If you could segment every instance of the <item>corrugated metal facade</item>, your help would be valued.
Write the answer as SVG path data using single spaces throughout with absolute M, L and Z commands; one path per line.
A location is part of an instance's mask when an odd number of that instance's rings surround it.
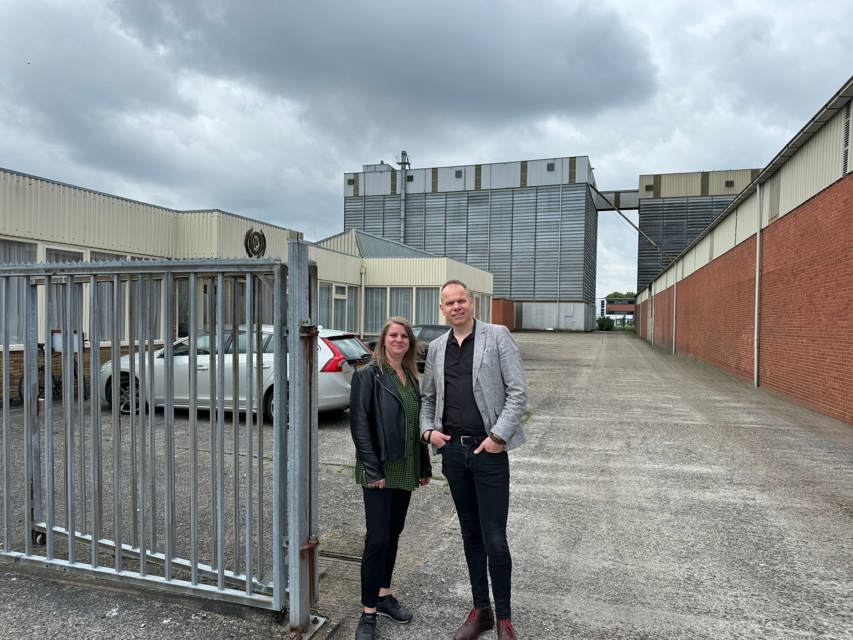
M 594 307 L 596 261 L 597 213 L 586 183 L 593 182 L 588 158 L 580 157 L 550 160 L 482 165 L 455 168 L 421 169 L 410 172 L 436 173 L 436 191 L 432 193 L 429 179 L 423 182 L 424 194 L 406 192 L 403 237 L 398 226 L 390 225 L 384 216 L 390 197 L 400 203 L 401 197 L 386 193 L 345 195 L 345 229 L 361 229 L 374 233 L 381 228 L 386 237 L 437 255 L 442 255 L 494 274 L 493 295 L 518 301 L 579 302 Z M 521 187 L 522 182 L 545 182 L 550 180 L 555 184 Z M 582 321 L 585 329 L 592 329 L 594 309 L 589 323 Z M 516 185 L 489 189 L 490 184 Z M 463 190 L 442 192 L 455 186 Z M 414 179 L 410 184 L 420 185 L 421 181 Z M 523 328 L 545 328 L 537 325 Z M 393 213 L 400 215 L 398 206 Z
M 23 174 L 0 169 L 0 234 L 11 238 L 38 242 L 41 261 L 45 247 L 59 246 L 144 257 L 183 258 L 245 256 L 244 239 L 248 229 L 263 230 L 268 247 L 265 255 L 286 259 L 288 238 L 302 236 L 298 232 L 221 211 L 176 211 Z
M 650 237 L 672 258 L 678 256 L 730 203 L 735 196 L 699 196 L 697 197 L 641 198 L 639 204 L 639 229 Z M 638 234 L 638 245 L 637 291 L 642 291 L 670 263 L 643 235 Z

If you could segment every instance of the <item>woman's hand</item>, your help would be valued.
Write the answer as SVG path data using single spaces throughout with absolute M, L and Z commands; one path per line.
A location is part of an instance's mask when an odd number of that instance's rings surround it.
M 383 489 L 385 488 L 385 478 L 378 480 L 370 482 L 367 484 L 368 488 L 372 488 Z
M 430 482 L 430 477 L 424 477 L 419 479 L 419 485 L 422 487 L 427 486 Z

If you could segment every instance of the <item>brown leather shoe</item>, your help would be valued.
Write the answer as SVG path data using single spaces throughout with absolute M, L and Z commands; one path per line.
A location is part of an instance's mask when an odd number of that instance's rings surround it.
M 465 621 L 454 634 L 453 640 L 477 640 L 482 632 L 494 628 L 494 617 L 492 608 L 490 606 L 482 609 L 473 608 Z
M 516 640 L 517 636 L 511 622 L 508 618 L 504 620 L 498 620 L 497 625 L 497 636 L 498 640 Z

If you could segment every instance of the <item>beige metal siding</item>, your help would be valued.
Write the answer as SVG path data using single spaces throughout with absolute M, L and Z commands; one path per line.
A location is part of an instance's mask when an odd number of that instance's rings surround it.
M 90 248 L 107 251 L 155 257 L 169 257 L 174 251 L 174 221 L 176 212 L 143 203 L 131 201 L 70 186 L 8 172 L 0 171 L 0 203 L 4 212 L 0 220 L 0 233 L 31 240 Z
M 367 270 L 365 281 L 365 286 L 438 286 L 446 280 L 446 258 L 368 258 L 363 260 Z
M 493 291 L 493 275 L 489 272 L 477 268 L 451 259 L 446 259 L 446 276 L 440 284 L 449 279 L 457 279 L 466 283 L 470 290 L 481 293 L 492 295 Z
M 341 234 L 325 240 L 318 245 L 328 249 L 353 256 L 360 256 L 355 230 L 353 229 L 344 234 Z
M 752 169 L 740 169 L 738 170 L 723 170 L 717 171 L 640 175 L 639 180 L 639 198 L 645 198 L 681 197 L 696 196 L 735 195 L 749 185 L 756 171 Z M 734 182 L 734 187 L 726 187 L 725 183 L 730 180 Z
M 324 280 L 354 286 L 360 285 L 360 271 L 362 264 L 362 258 L 329 250 L 316 246 L 310 246 L 309 251 L 309 257 L 316 262 L 319 276 Z
M 750 184 L 753 178 L 753 170 L 749 169 L 740 169 L 742 170 L 713 171 L 708 173 L 709 195 L 720 195 L 724 194 L 735 195 L 739 193 Z M 725 186 L 727 181 L 731 181 L 735 184 L 731 187 Z
M 834 182 L 842 177 L 842 158 L 844 142 L 843 111 L 839 111 L 835 116 L 786 162 L 780 170 L 781 178 L 779 198 L 779 215 L 783 216 Z
M 715 259 L 731 249 L 735 246 L 736 227 L 737 217 L 734 215 L 729 215 L 724 219 L 715 227 L 711 233 L 712 237 L 713 255 L 712 259 Z
M 758 224 L 757 220 L 758 198 L 753 194 L 740 204 L 736 211 L 733 215 L 737 216 L 735 243 L 739 244 L 752 236 L 756 233 Z

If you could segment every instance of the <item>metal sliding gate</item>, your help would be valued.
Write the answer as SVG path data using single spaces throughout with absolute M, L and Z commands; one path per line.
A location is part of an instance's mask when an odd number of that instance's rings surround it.
M 53 566 L 132 584 L 280 611 L 288 608 L 291 627 L 307 630 L 317 593 L 316 327 L 310 320 L 316 270 L 308 267 L 307 244 L 291 241 L 288 264 L 269 259 L 68 263 L 0 267 L 0 334 L 2 338 L 2 555 L 23 563 Z

